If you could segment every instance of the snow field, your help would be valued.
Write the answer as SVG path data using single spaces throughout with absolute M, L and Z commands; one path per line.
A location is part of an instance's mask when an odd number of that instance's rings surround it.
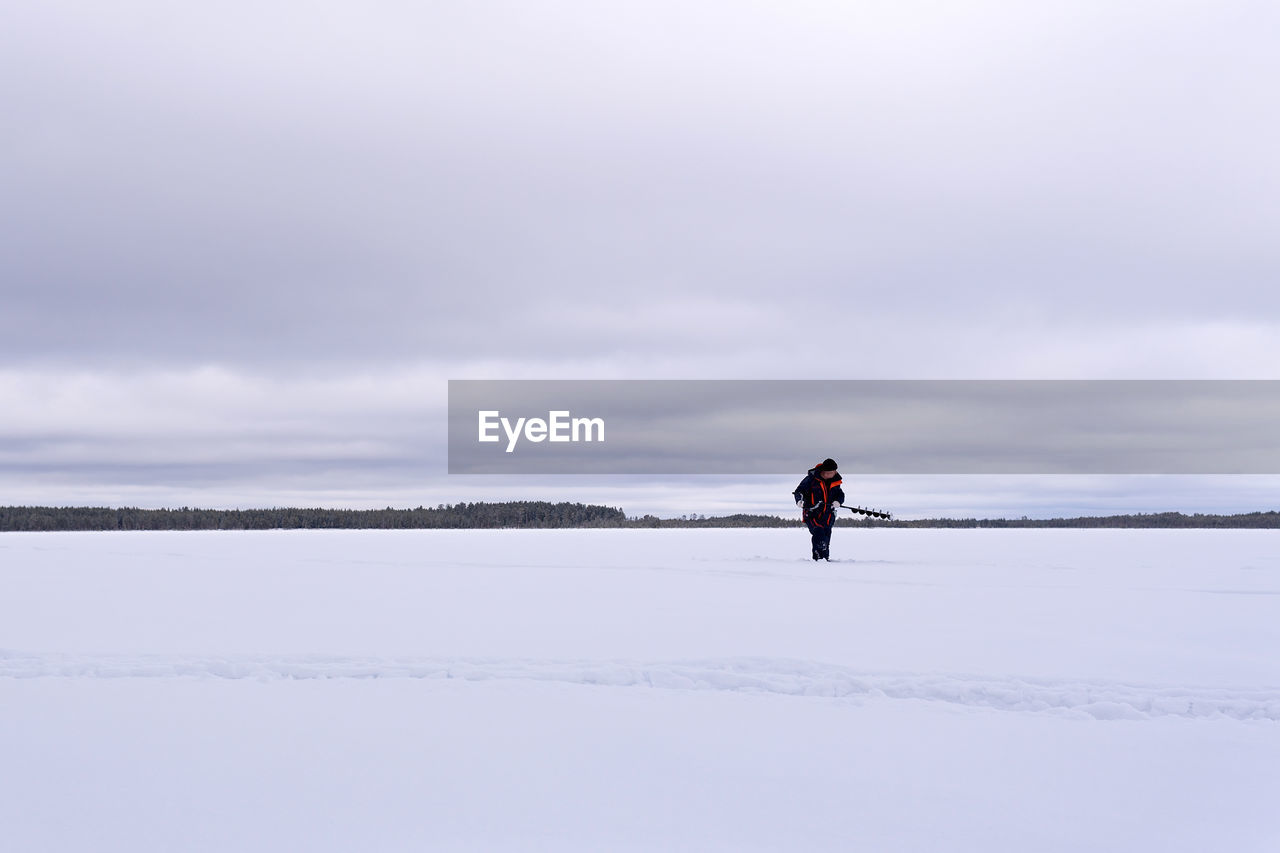
M 9 850 L 1055 850 L 1268 851 L 1280 848 L 1280 564 L 1267 531 L 839 531 L 832 545 L 839 562 L 812 564 L 802 531 L 453 531 L 3 535 L 0 550 L 0 838 Z

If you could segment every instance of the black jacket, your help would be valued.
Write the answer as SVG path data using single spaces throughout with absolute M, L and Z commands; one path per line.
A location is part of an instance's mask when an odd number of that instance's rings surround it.
M 834 513 L 829 506 L 834 502 L 844 503 L 845 496 L 841 486 L 842 480 L 838 470 L 830 480 L 823 479 L 816 466 L 809 470 L 804 478 L 793 492 L 794 499 L 803 503 L 805 519 L 812 517 L 824 524 L 829 523 L 828 517 Z M 822 510 L 815 516 L 812 510 L 817 506 Z

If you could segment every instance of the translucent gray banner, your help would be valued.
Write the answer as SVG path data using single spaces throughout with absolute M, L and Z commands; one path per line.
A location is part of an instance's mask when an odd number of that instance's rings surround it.
M 831 456 L 846 470 L 872 474 L 1280 474 L 1280 381 L 866 380 L 450 380 L 449 385 L 449 473 L 454 474 L 787 474 Z

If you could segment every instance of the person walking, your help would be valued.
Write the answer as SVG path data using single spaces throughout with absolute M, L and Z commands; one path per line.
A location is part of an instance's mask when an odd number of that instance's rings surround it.
M 837 510 L 842 504 L 845 498 L 841 485 L 842 481 L 837 464 L 832 458 L 827 459 L 810 469 L 793 493 L 797 506 L 802 512 L 802 517 L 811 535 L 813 560 L 829 560 L 829 545 Z

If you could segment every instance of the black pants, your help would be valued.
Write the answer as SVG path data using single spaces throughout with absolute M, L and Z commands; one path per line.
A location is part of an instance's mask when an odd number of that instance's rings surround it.
M 813 552 L 824 559 L 829 555 L 829 546 L 832 530 L 832 524 L 824 525 L 817 523 L 811 518 L 806 518 L 805 521 L 811 535 Z

